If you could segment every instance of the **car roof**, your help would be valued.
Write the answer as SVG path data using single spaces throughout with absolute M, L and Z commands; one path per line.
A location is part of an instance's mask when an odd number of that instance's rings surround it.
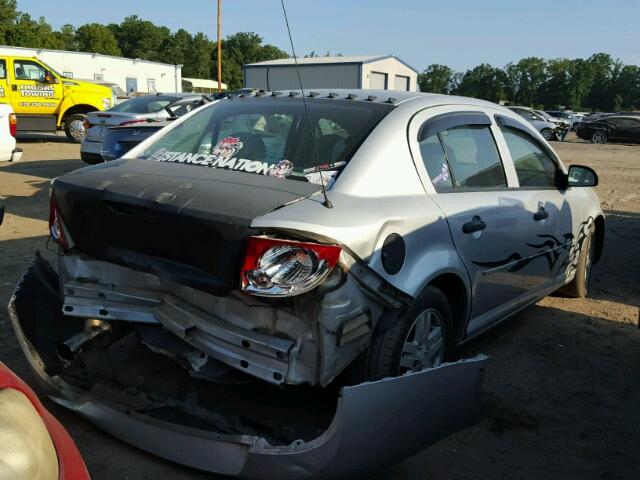
M 318 99 L 372 102 L 397 106 L 409 103 L 419 103 L 421 107 L 452 104 L 498 107 L 497 104 L 483 100 L 468 97 L 420 92 L 412 92 L 397 90 L 342 89 L 318 89 L 310 88 L 304 90 L 305 97 Z M 239 96 L 252 96 L 297 97 L 301 96 L 301 90 L 297 89 L 292 90 L 285 89 L 272 91 L 259 90 L 253 93 Z

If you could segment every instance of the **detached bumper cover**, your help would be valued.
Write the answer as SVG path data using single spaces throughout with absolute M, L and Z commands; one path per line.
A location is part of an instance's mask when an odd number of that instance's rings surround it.
M 146 451 L 184 465 L 216 473 L 254 479 L 352 478 L 357 475 L 373 472 L 404 459 L 447 435 L 474 424 L 479 410 L 479 397 L 486 357 L 482 356 L 403 376 L 342 388 L 335 416 L 328 429 L 312 441 L 305 442 L 298 440 L 287 446 L 272 446 L 263 438 L 247 435 L 225 435 L 173 424 L 103 403 L 83 390 L 65 383 L 59 376 L 46 374 L 47 367 L 40 352 L 36 351 L 24 326 L 36 324 L 43 305 L 57 311 L 50 314 L 60 315 L 60 303 L 56 285 L 52 283 L 50 268 L 38 255 L 18 285 L 9 305 L 9 313 L 21 346 L 33 369 L 53 400 L 85 417 L 113 435 Z

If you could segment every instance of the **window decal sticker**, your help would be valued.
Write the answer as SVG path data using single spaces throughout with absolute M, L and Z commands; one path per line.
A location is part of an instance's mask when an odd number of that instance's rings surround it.
M 292 162 L 288 160 L 284 159 L 273 166 L 268 170 L 267 175 L 279 178 L 284 178 L 292 174 L 294 166 Z

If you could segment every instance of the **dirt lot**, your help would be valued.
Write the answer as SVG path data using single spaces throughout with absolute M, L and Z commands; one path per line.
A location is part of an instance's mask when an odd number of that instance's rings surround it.
M 549 297 L 465 347 L 462 356 L 483 352 L 492 356 L 485 380 L 483 418 L 476 426 L 450 437 L 375 478 L 379 480 L 431 478 L 446 479 L 484 478 L 499 479 L 621 479 L 640 478 L 640 331 L 638 327 L 640 299 L 640 146 L 612 145 L 593 145 L 577 141 L 572 135 L 567 142 L 554 145 L 565 162 L 585 164 L 597 169 L 601 182 L 598 191 L 608 218 L 605 251 L 601 261 L 593 270 L 592 297 L 584 300 Z M 78 146 L 66 143 L 62 137 L 23 138 L 24 162 L 0 165 L 0 195 L 7 197 L 7 215 L 0 231 L 0 305 L 6 305 L 18 279 L 36 249 L 46 251 L 49 179 L 82 166 Z M 201 479 L 214 477 L 168 463 L 121 443 L 75 415 L 48 401 L 44 402 L 65 425 L 78 444 L 94 479 Z M 33 378 L 16 342 L 4 308 L 0 306 L 0 359 L 33 385 Z

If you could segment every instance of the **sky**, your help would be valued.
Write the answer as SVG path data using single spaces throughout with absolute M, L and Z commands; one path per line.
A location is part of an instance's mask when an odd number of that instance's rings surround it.
M 420 71 L 432 63 L 446 64 L 460 72 L 485 62 L 498 67 L 527 56 L 585 58 L 596 52 L 606 52 L 628 64 L 640 64 L 640 0 L 457 0 L 453 1 L 441 0 L 285 0 L 297 55 L 301 56 L 310 52 L 350 55 L 373 54 L 377 55 L 394 54 Z M 57 29 L 66 22 L 78 26 L 85 23 L 118 23 L 126 16 L 133 14 L 174 30 L 183 28 L 193 33 L 201 31 L 214 40 L 216 33 L 216 0 L 119 0 L 95 1 L 59 0 L 44 2 L 40 0 L 18 0 L 18 9 L 35 17 L 42 16 Z M 260 34 L 266 43 L 271 43 L 290 53 L 290 48 L 279 0 L 223 0 L 223 36 L 240 31 L 251 31 Z

